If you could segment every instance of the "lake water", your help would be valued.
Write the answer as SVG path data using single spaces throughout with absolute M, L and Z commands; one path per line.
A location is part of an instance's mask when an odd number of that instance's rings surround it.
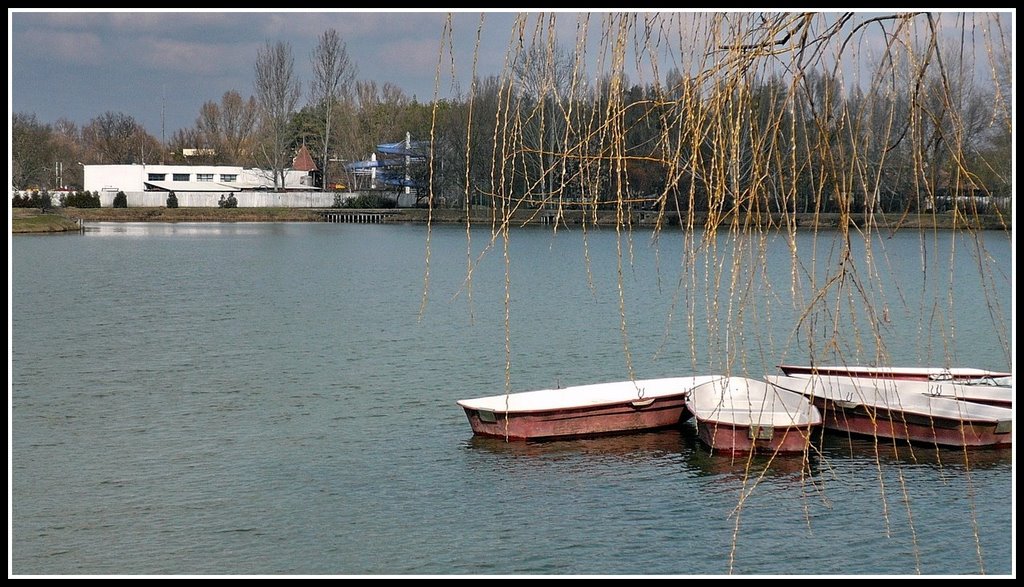
M 543 443 L 511 443 L 474 437 L 456 399 L 611 380 L 725 372 L 761 377 L 781 362 L 869 362 L 881 355 L 897 365 L 944 364 L 1006 369 L 1010 361 L 1012 248 L 1005 233 L 983 233 L 979 242 L 951 233 L 881 233 L 868 252 L 859 244 L 845 279 L 829 282 L 843 262 L 832 233 L 796 235 L 797 264 L 785 239 L 687 238 L 666 229 L 655 242 L 648 231 L 514 229 L 506 256 L 504 239 L 454 225 L 372 225 L 282 224 L 96 224 L 77 235 L 19 236 L 11 242 L 10 571 L 16 575 L 764 575 L 1012 574 L 1013 562 L 1012 450 L 942 450 L 828 436 L 811 457 L 733 458 L 703 449 L 691 424 L 663 432 Z M 807 316 L 802 311 L 825 284 L 829 288 Z

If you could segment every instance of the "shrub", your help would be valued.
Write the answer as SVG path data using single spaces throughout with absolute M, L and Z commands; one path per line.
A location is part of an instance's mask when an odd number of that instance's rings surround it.
M 122 191 L 118 191 L 113 200 L 113 208 L 128 208 L 126 194 Z
M 42 213 L 52 208 L 52 198 L 48 190 L 44 188 L 41 192 L 35 192 L 33 195 L 33 207 L 38 207 Z
M 175 193 L 172 190 L 168 195 L 166 203 L 166 207 L 169 209 L 174 208 L 178 208 L 178 201 Z
M 221 208 L 237 208 L 237 200 L 233 194 L 231 194 L 225 197 L 223 194 L 218 202 L 218 206 Z
M 375 209 L 396 208 L 396 203 L 395 199 L 381 194 L 363 194 L 351 199 L 345 203 L 345 207 L 349 208 L 364 209 Z
M 61 206 L 65 207 L 84 208 L 96 208 L 100 207 L 100 199 L 98 193 L 94 195 L 87 191 L 81 192 L 74 192 L 61 197 Z
M 48 191 L 44 189 L 42 192 L 38 191 L 27 192 L 19 194 L 15 193 L 12 198 L 12 207 L 25 208 L 39 208 L 43 213 L 52 207 L 52 200 Z

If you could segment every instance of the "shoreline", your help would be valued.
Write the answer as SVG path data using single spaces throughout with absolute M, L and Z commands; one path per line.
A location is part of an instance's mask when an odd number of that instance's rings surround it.
M 136 223 L 141 222 L 180 223 L 185 222 L 325 222 L 324 214 L 360 216 L 376 215 L 380 223 L 467 224 L 467 215 L 464 209 L 444 209 L 402 208 L 374 210 L 297 208 L 171 208 L 59 208 L 45 214 L 36 209 L 11 208 L 12 234 L 62 233 L 82 230 L 83 223 L 106 222 Z M 954 217 L 951 213 L 897 215 L 874 214 L 871 224 L 877 229 L 992 230 L 1012 231 L 1011 218 L 997 214 Z M 718 226 L 745 230 L 757 227 L 772 229 L 831 230 L 839 228 L 844 218 L 839 214 L 810 214 L 749 214 L 734 219 L 730 214 L 718 218 Z M 619 218 L 615 210 L 582 211 L 577 209 L 537 209 L 518 211 L 511 218 L 515 226 L 531 225 L 548 226 L 615 226 Z M 709 214 L 705 212 L 689 214 L 666 213 L 660 217 L 656 211 L 631 210 L 621 223 L 625 226 L 638 228 L 673 227 L 681 223 L 698 227 L 707 226 Z M 472 224 L 491 225 L 498 217 L 489 209 L 476 208 L 472 211 L 469 219 Z M 847 219 L 851 227 L 863 224 L 864 215 L 850 215 Z

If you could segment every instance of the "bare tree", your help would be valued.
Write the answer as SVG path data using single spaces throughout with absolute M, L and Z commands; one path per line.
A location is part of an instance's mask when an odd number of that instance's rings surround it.
M 186 164 L 186 159 L 184 155 L 187 149 L 192 149 L 204 143 L 199 131 L 194 128 L 183 128 L 174 132 L 167 143 L 167 148 L 171 156 L 171 161 L 177 164 Z M 215 164 L 214 160 L 204 160 L 205 154 L 198 160 L 203 164 Z M 197 162 L 193 159 L 192 163 Z
M 556 190 L 555 177 L 558 173 L 553 154 L 560 149 L 565 129 L 565 110 L 573 74 L 573 58 L 569 51 L 557 43 L 553 37 L 534 39 L 534 43 L 518 51 L 512 70 L 520 103 L 530 124 L 526 125 L 523 141 L 526 150 L 533 153 L 536 164 L 534 181 L 539 182 L 545 199 L 550 199 Z
M 237 165 L 244 165 L 252 162 L 253 136 L 257 112 L 256 99 L 250 96 L 248 100 L 244 100 L 241 95 L 234 91 L 224 93 L 221 104 L 221 124 L 223 147 L 230 160 Z
M 91 121 L 82 131 L 82 137 L 86 150 L 88 160 L 103 164 L 143 164 L 156 158 L 161 154 L 161 146 L 132 116 L 119 112 L 107 112 Z
M 542 39 L 518 51 L 513 66 L 513 73 L 517 90 L 525 96 L 531 98 L 539 103 L 549 96 L 560 98 L 566 97 L 572 78 L 574 64 L 572 54 L 555 40 Z
M 11 186 L 19 190 L 25 189 L 29 186 L 44 187 L 51 185 L 52 169 L 54 165 L 52 139 L 53 132 L 49 126 L 38 122 L 35 114 L 21 113 L 13 113 L 11 120 Z
M 314 78 L 311 83 L 310 96 L 310 104 L 318 113 L 323 131 L 321 138 L 321 150 L 323 161 L 321 168 L 322 174 L 322 186 L 325 190 L 328 185 L 328 166 L 330 157 L 332 116 L 336 111 L 337 101 L 348 102 L 351 98 L 351 87 L 356 77 L 356 68 L 350 61 L 345 43 L 341 39 L 335 29 L 328 29 L 321 34 L 319 41 L 311 56 Z
M 364 154 L 372 152 L 378 142 L 392 142 L 404 137 L 409 128 L 406 113 L 412 102 L 400 87 L 387 82 L 379 86 L 375 81 L 358 81 L 355 85 L 356 92 L 357 112 L 359 123 L 355 139 L 358 143 L 355 152 Z
M 187 148 L 198 149 L 205 159 L 202 163 L 211 164 L 222 163 L 223 152 L 219 147 L 221 132 L 220 123 L 221 115 L 219 105 L 213 101 L 207 101 L 201 106 L 199 115 L 195 124 L 195 132 L 184 135 L 193 140 L 195 144 L 183 145 Z
M 290 140 L 288 134 L 290 117 L 301 94 L 301 87 L 294 73 L 294 60 L 290 43 L 280 41 L 273 43 L 267 41 L 264 47 L 258 53 L 255 69 L 255 88 L 262 129 L 265 134 L 262 146 L 262 156 L 272 171 L 275 189 L 283 188 L 285 169 L 291 159 L 287 150 Z
M 197 138 L 200 143 L 192 146 L 213 149 L 216 154 L 214 158 L 215 162 L 237 165 L 245 165 L 252 162 L 252 144 L 257 112 L 256 98 L 243 99 L 237 91 L 232 90 L 224 93 L 219 105 L 215 102 L 209 101 L 202 105 L 196 124 Z
M 55 156 L 55 160 L 60 163 L 61 178 L 63 185 L 56 187 L 71 186 L 81 187 L 83 183 L 83 168 L 79 163 L 83 161 L 82 154 L 81 135 L 75 122 L 63 117 L 57 120 L 52 126 L 53 130 L 52 138 Z

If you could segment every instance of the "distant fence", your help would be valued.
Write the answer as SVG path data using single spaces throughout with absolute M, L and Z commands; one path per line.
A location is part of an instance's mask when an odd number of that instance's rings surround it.
M 220 198 L 234 195 L 240 208 L 330 208 L 335 204 L 335 195 L 340 196 L 341 203 L 356 197 L 360 193 L 310 192 L 175 192 L 179 207 L 219 207 Z M 152 191 L 134 192 L 125 192 L 128 207 L 165 207 L 169 193 Z M 111 191 L 100 191 L 99 195 L 101 207 L 111 208 L 117 192 Z M 64 191 L 50 192 L 52 206 L 60 206 L 60 197 L 69 194 Z M 11 192 L 31 195 L 32 192 Z
M 238 208 L 278 207 L 283 208 L 330 208 L 334 203 L 334 192 L 179 192 L 175 192 L 179 207 L 218 207 L 220 199 L 232 194 L 236 199 Z M 126 192 L 128 207 L 166 207 L 168 192 Z M 112 207 L 116 192 L 100 192 L 101 207 Z

